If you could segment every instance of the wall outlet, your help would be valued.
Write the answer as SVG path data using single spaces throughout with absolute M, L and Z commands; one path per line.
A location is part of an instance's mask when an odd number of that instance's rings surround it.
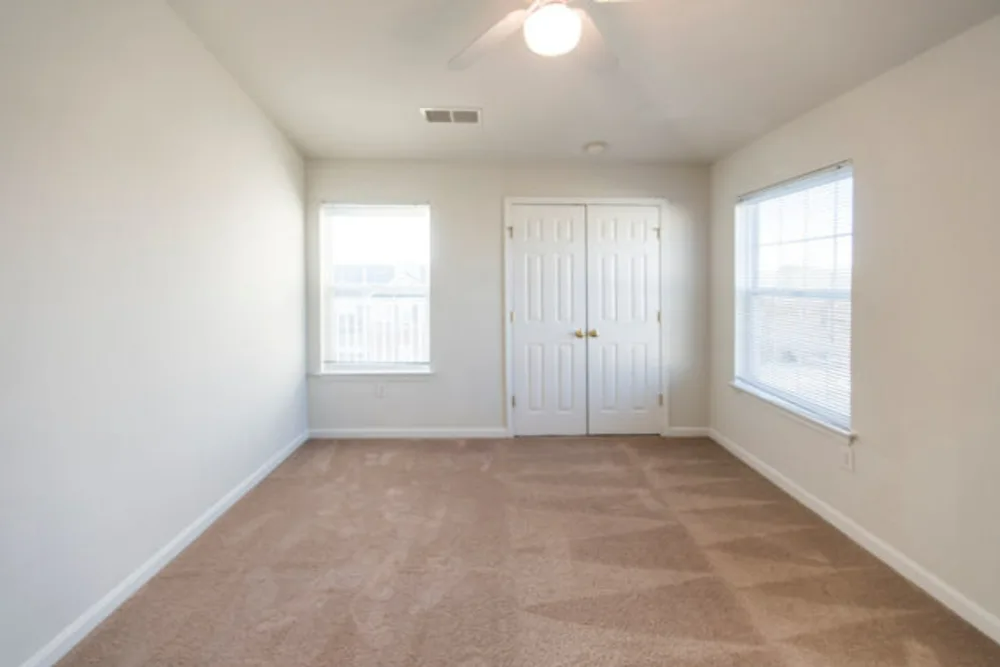
M 375 388 L 375 396 L 380 399 L 385 397 L 385 384 L 377 384 Z
M 841 445 L 841 468 L 847 471 L 853 472 L 855 468 L 854 453 L 853 447 L 848 444 Z

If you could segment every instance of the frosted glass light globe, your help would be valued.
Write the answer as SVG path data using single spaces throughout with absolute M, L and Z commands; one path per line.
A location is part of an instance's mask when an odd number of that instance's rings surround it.
M 551 57 L 567 54 L 579 44 L 582 33 L 582 21 L 577 12 L 560 2 L 553 2 L 540 8 L 528 16 L 523 28 L 524 38 L 529 49 L 539 55 Z

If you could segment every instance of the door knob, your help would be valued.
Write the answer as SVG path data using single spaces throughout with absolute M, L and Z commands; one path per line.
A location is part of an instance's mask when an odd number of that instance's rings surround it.
M 599 337 L 599 331 L 595 329 L 591 329 L 588 334 L 590 337 L 595 338 Z
M 586 334 L 584 332 L 582 329 L 577 329 L 574 333 L 575 337 L 578 338 L 584 338 Z

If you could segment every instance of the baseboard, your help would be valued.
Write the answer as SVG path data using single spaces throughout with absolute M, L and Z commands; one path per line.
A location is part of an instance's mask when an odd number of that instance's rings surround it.
M 711 428 L 709 435 L 713 440 L 810 509 L 904 577 L 936 599 L 955 613 L 995 641 L 1000 644 L 1000 618 L 985 609 L 894 547 L 872 533 L 838 510 L 805 489 L 743 448 L 731 439 Z
M 475 427 L 471 428 L 386 428 L 312 429 L 309 437 L 327 439 L 419 439 L 464 438 L 468 439 L 485 438 L 506 438 L 512 436 L 505 427 Z M 710 429 L 706 427 L 675 427 L 667 429 L 661 434 L 663 437 L 682 438 L 709 437 Z
M 148 560 L 63 630 L 45 646 L 20 666 L 22 667 L 50 667 L 63 657 L 80 641 L 195 540 L 222 515 L 266 477 L 308 439 L 308 434 L 301 434 L 230 491 L 190 525 L 183 530 Z
M 314 438 L 335 439 L 449 439 L 460 438 L 468 439 L 485 438 L 506 438 L 510 435 L 505 427 L 470 427 L 468 428 L 381 428 L 359 429 L 315 429 L 310 432 L 310 437 Z
M 664 430 L 661 436 L 669 438 L 686 438 L 709 437 L 711 430 L 707 427 L 671 427 Z

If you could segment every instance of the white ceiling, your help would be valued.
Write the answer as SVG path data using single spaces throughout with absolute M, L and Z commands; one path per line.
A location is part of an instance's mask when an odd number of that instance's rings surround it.
M 607 140 L 611 149 L 598 160 L 665 162 L 707 162 L 719 157 L 801 113 L 869 79 L 999 12 L 1000 0 L 657 0 L 595 7 L 607 24 L 607 37 L 622 62 L 616 74 L 599 74 L 583 63 L 594 38 L 586 33 L 579 52 L 548 60 L 528 52 L 519 34 L 467 71 L 449 71 L 447 61 L 508 11 L 524 6 L 525 0 L 171 0 L 171 4 L 271 117 L 309 157 L 439 158 L 584 160 L 581 145 L 592 140 Z M 482 107 L 483 126 L 427 125 L 417 110 L 437 106 Z

